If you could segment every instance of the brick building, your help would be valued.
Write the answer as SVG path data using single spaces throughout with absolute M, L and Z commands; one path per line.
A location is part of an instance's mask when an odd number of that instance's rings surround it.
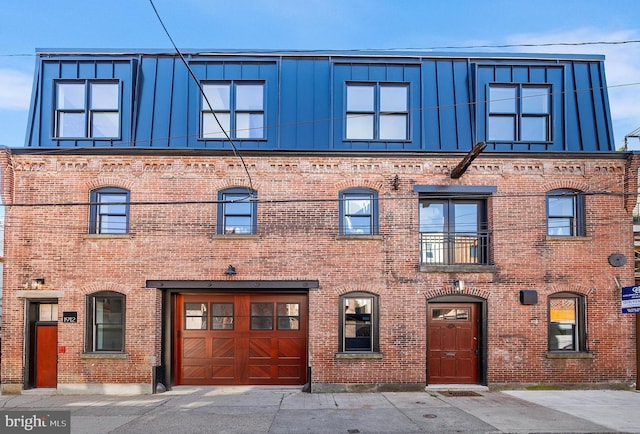
M 2 150 L 2 200 L 6 206 L 2 346 L 2 391 L 11 393 L 34 387 L 56 387 L 59 392 L 153 392 L 157 384 L 306 384 L 311 391 L 420 389 L 429 384 L 583 383 L 632 383 L 636 374 L 634 317 L 621 313 L 620 288 L 634 283 L 632 212 L 638 165 L 634 155 L 614 151 L 602 56 L 327 52 L 186 52 L 191 74 L 176 54 L 160 52 L 45 52 L 39 53 L 25 147 Z

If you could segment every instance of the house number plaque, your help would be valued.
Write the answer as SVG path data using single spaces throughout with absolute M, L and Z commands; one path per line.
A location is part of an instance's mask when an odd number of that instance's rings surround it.
M 63 312 L 63 323 L 77 323 L 77 312 Z

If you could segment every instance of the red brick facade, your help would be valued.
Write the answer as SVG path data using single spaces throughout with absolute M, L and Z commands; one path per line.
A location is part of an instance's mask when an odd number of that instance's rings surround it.
M 141 385 L 141 391 L 151 391 L 154 368 L 172 357 L 162 352 L 162 290 L 146 287 L 147 280 L 318 280 L 319 288 L 309 290 L 308 354 L 312 385 L 319 390 L 337 385 L 427 385 L 427 306 L 431 299 L 452 294 L 483 302 L 486 309 L 480 383 L 632 383 L 636 376 L 634 315 L 621 314 L 620 287 L 634 284 L 632 212 L 634 202 L 622 193 L 635 184 L 637 165 L 620 154 L 554 156 L 538 154 L 483 154 L 459 180 L 448 176 L 462 155 L 349 155 L 301 154 L 243 155 L 251 176 L 251 186 L 239 158 L 213 155 L 161 155 L 150 153 L 74 155 L 54 151 L 15 153 L 4 151 L 2 161 L 2 192 L 6 210 L 6 224 L 1 384 L 6 392 L 24 385 L 25 300 L 34 297 L 57 299 L 59 309 L 57 386 L 85 384 Z M 414 185 L 494 185 L 498 190 L 487 199 L 493 269 L 480 271 L 427 272 L 419 267 L 418 193 L 413 191 Z M 380 358 L 342 358 L 338 356 L 339 295 L 357 290 L 378 295 Z M 107 290 L 126 294 L 125 355 L 119 358 L 84 355 L 85 295 Z M 587 354 L 553 358 L 547 351 L 548 295 L 566 290 L 586 296 Z M 87 235 L 89 191 L 106 186 L 124 187 L 131 192 L 130 233 L 125 236 Z M 218 190 L 252 186 L 258 193 L 257 236 L 216 236 L 216 201 Z M 379 192 L 379 236 L 338 236 L 338 192 L 351 187 L 365 187 Z M 589 193 L 586 198 L 586 237 L 547 237 L 545 192 L 567 187 Z M 538 304 L 521 305 L 518 293 L 526 288 L 538 291 Z M 38 277 L 46 278 L 43 289 L 25 291 L 24 283 Z M 628 262 L 615 268 L 607 260 L 612 253 L 623 253 Z M 62 323 L 62 312 L 78 312 L 78 323 Z M 223 275 L 229 263 L 238 270 L 233 277 Z M 456 292 L 453 280 L 463 280 L 464 288 Z

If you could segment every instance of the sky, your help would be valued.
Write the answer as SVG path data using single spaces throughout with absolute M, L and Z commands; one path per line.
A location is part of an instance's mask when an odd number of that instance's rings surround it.
M 624 147 L 626 136 L 640 128 L 640 1 L 634 0 L 262 0 L 152 0 L 178 48 L 189 49 L 409 50 L 447 52 L 499 52 L 601 54 L 606 56 L 605 65 L 616 148 Z M 173 49 L 154 12 L 150 0 L 0 0 L 0 146 L 19 147 L 24 145 L 37 49 Z M 627 138 L 628 149 L 640 150 L 640 138 Z

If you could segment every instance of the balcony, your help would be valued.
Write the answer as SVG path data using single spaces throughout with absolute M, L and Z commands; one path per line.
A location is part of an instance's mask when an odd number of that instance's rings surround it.
M 474 269 L 483 266 L 492 266 L 489 247 L 490 237 L 490 231 L 481 231 L 479 232 L 446 232 L 442 233 L 424 232 L 420 233 L 420 266 L 422 271 L 428 271 L 436 269 L 446 271 L 485 271 Z

